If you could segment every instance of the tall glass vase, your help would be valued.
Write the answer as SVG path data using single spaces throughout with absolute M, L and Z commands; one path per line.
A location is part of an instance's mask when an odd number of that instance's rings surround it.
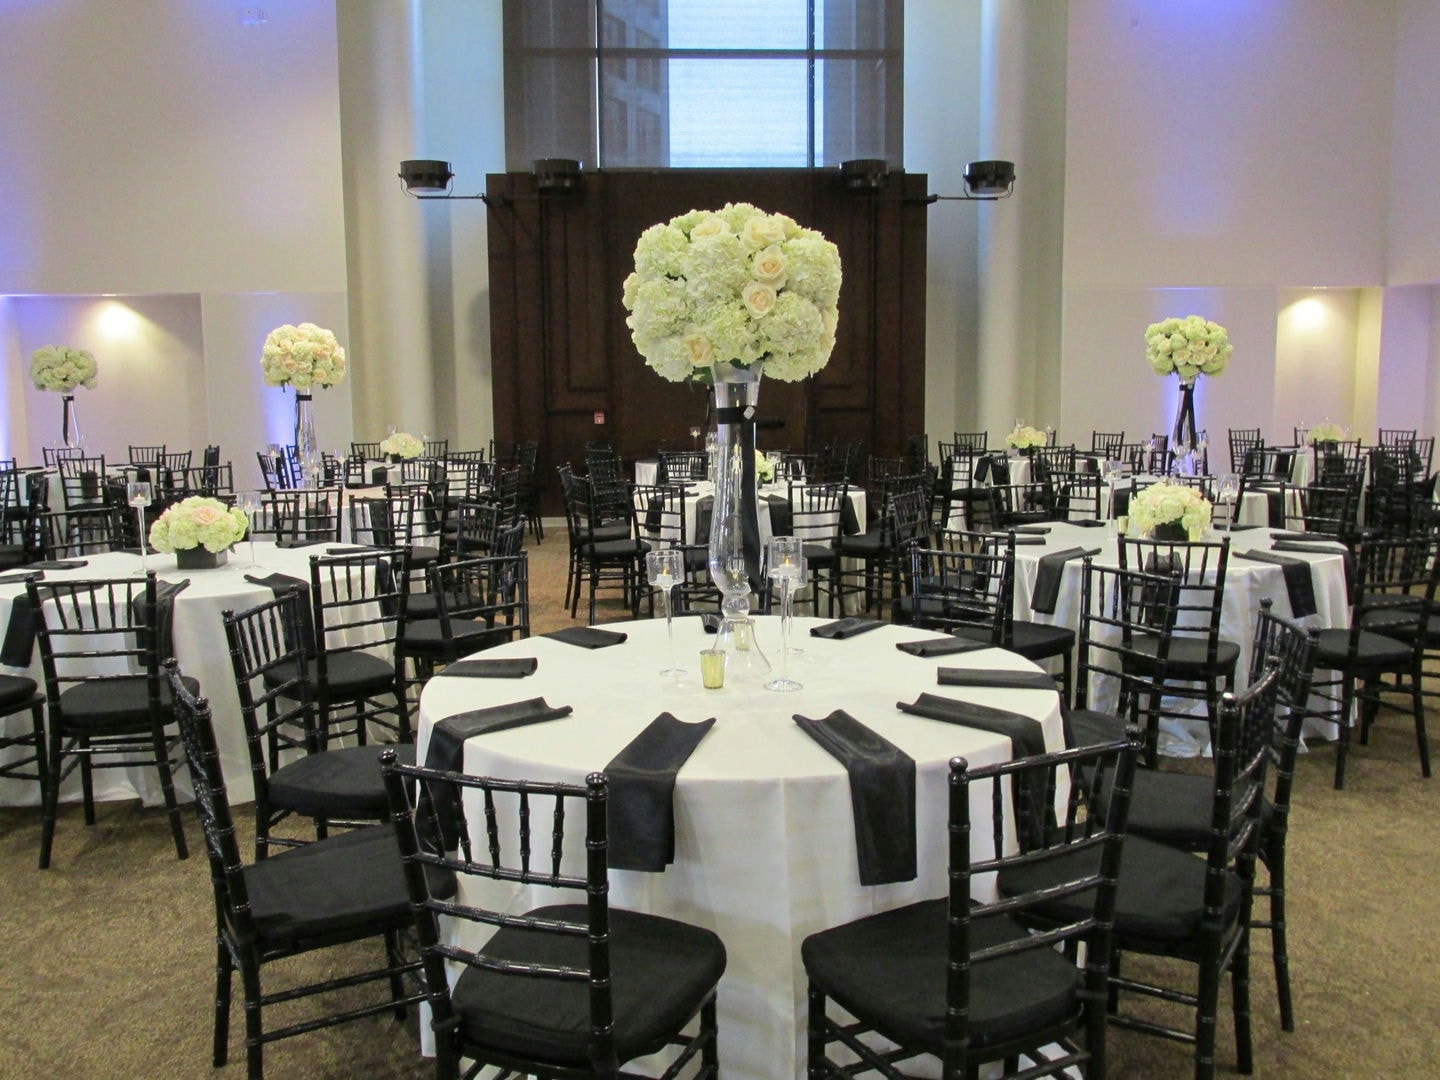
M 755 464 L 754 418 L 761 378 L 759 370 L 751 371 L 722 361 L 713 365 L 716 421 L 715 486 L 708 554 L 708 571 L 722 595 L 723 620 L 716 646 L 727 651 L 727 678 L 743 680 L 764 678 L 771 669 L 759 647 L 749 615 L 750 593 L 761 584 L 761 556 Z
M 1176 471 L 1180 469 L 1180 463 L 1186 463 L 1192 472 L 1194 460 L 1193 453 L 1198 444 L 1198 437 L 1194 398 L 1196 379 L 1180 380 L 1181 397 L 1174 426 L 1171 434 L 1170 447 L 1171 459 L 1176 463 Z
M 62 400 L 62 444 L 67 447 L 76 448 L 82 446 L 82 437 L 80 431 L 73 393 L 64 393 Z
M 315 429 L 312 394 L 296 392 L 295 440 L 296 456 L 307 483 L 322 459 L 320 446 Z

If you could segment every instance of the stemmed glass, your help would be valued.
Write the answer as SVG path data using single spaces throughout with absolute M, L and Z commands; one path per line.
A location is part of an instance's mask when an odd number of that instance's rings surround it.
M 1106 486 L 1110 519 L 1115 519 L 1116 490 L 1121 480 L 1123 473 L 1123 463 L 1117 459 L 1106 459 L 1101 465 L 1102 479 Z
M 251 568 L 259 566 L 256 560 L 254 542 L 254 526 L 262 504 L 259 491 L 242 491 L 236 495 L 236 507 L 247 516 L 247 537 L 249 541 Z
M 142 572 L 148 572 L 147 540 L 148 540 L 145 524 L 145 508 L 152 503 L 153 493 L 152 483 L 146 481 L 131 481 L 126 484 L 127 504 L 136 509 L 139 529 L 139 540 L 142 563 Z
M 767 575 L 781 587 L 781 621 L 782 643 L 781 668 L 779 676 L 764 683 L 766 689 L 779 692 L 788 692 L 801 689 L 803 685 L 788 675 L 789 643 L 793 613 L 793 591 L 803 581 L 805 570 L 802 539 L 791 536 L 770 537 L 767 547 L 766 558 Z
M 689 427 L 689 433 L 692 439 L 692 448 L 699 451 L 700 445 L 699 441 L 702 429 L 699 425 Z
M 659 673 L 664 676 L 677 678 L 686 674 L 686 670 L 676 666 L 674 656 L 673 619 L 673 589 L 683 576 L 684 571 L 683 552 L 678 548 L 666 548 L 649 551 L 646 555 L 647 581 L 650 585 L 660 590 L 664 597 L 668 643 L 668 666 Z
M 1226 531 L 1227 535 L 1232 531 L 1234 520 L 1238 510 L 1238 501 L 1240 482 L 1239 476 L 1233 472 L 1223 474 L 1219 479 L 1216 495 L 1217 499 L 1229 508 L 1226 525 Z

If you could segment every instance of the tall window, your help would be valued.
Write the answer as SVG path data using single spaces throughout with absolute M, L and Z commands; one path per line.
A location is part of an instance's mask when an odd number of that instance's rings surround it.
M 898 166 L 902 161 L 902 0 L 505 0 L 506 137 L 508 169 L 525 172 L 535 158 L 568 157 L 605 168 L 826 167 L 851 158 L 883 158 Z

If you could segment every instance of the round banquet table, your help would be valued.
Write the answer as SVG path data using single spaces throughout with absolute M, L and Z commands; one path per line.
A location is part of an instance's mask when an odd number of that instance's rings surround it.
M 827 620 L 796 617 L 790 673 L 804 689 L 784 694 L 730 681 L 720 690 L 700 687 L 698 652 L 714 643 L 698 618 L 681 618 L 674 620 L 675 658 L 689 673 L 673 680 L 657 674 L 669 664 L 664 619 L 605 625 L 628 635 L 625 643 L 592 651 L 540 636 L 483 652 L 484 657 L 535 657 L 538 670 L 524 679 L 433 677 L 421 695 L 417 750 L 423 762 L 433 725 L 459 712 L 536 698 L 575 710 L 563 719 L 473 737 L 464 744 L 463 771 L 472 774 L 578 783 L 605 765 L 662 711 L 688 722 L 718 718 L 678 774 L 674 795 L 675 861 L 662 873 L 611 870 L 610 899 L 617 906 L 673 917 L 713 929 L 727 945 L 728 966 L 717 995 L 724 1075 L 766 1080 L 805 1075 L 806 984 L 799 954 L 801 940 L 812 932 L 907 903 L 946 895 L 946 813 L 948 761 L 961 754 L 977 766 L 1011 757 L 1009 737 L 904 714 L 895 705 L 928 692 L 1008 709 L 1040 721 L 1048 750 L 1063 746 L 1059 698 L 1054 691 L 937 687 L 937 669 L 943 666 L 1035 671 L 1035 665 L 997 648 L 925 660 L 897 650 L 896 643 L 937 637 L 933 632 L 889 624 L 849 639 L 811 638 L 807 630 Z M 914 758 L 917 766 L 917 880 L 869 887 L 861 885 L 846 769 L 793 723 L 794 714 L 819 719 L 841 708 Z M 465 883 L 512 911 L 554 901 L 554 896 L 476 880 Z M 759 616 L 755 635 L 777 674 L 780 666 L 780 619 Z
M 1237 689 L 1246 685 L 1253 636 L 1262 598 L 1271 598 L 1274 614 L 1288 619 L 1294 617 L 1281 566 L 1237 557 L 1238 551 L 1271 551 L 1276 530 L 1268 528 L 1246 528 L 1233 531 L 1222 602 L 1220 637 L 1240 644 L 1241 655 L 1237 665 Z M 1016 544 L 1014 606 L 1016 617 L 1076 629 L 1080 626 L 1082 559 L 1066 562 L 1054 612 L 1036 612 L 1031 605 L 1041 557 L 1068 548 L 1101 549 L 1094 559 L 1095 565 L 1118 566 L 1118 540 L 1113 521 L 1103 528 L 1089 528 L 1053 521 L 1045 524 L 1044 544 Z M 1350 616 L 1343 555 L 1335 553 L 1285 551 L 1277 552 L 1310 563 L 1317 611 L 1299 621 L 1321 628 L 1348 628 Z M 1203 719 L 1194 724 L 1162 724 L 1161 751 L 1174 756 L 1195 756 L 1208 747 L 1208 726 Z M 1091 707 L 1104 710 L 1114 705 L 1102 693 L 1091 698 Z M 1333 727 L 1322 721 L 1307 729 L 1333 737 Z M 1324 543 L 1326 538 L 1316 535 L 1315 543 Z
M 226 565 L 212 569 L 179 571 L 174 554 L 150 553 L 147 563 L 161 581 L 190 583 L 173 600 L 173 645 L 183 673 L 199 679 L 201 690 L 211 704 L 223 771 L 232 804 L 253 800 L 253 788 L 242 718 L 223 626 L 224 610 L 242 611 L 270 600 L 274 594 L 264 585 L 245 580 L 247 575 L 261 577 L 276 572 L 309 582 L 309 557 L 343 545 L 322 544 L 280 549 L 273 542 L 255 541 L 256 565 L 252 564 L 249 541 L 241 541 L 230 553 Z M 102 769 L 95 772 L 96 798 L 102 800 L 140 798 L 149 806 L 163 801 L 155 769 L 142 767 L 129 769 Z M 83 568 L 45 571 L 45 580 L 137 577 L 143 568 L 138 553 L 111 552 L 85 555 Z M 39 805 L 39 785 L 32 781 L 0 780 L 0 805 Z M 0 584 L 0 633 L 8 625 L 13 598 L 24 591 L 24 585 Z M 5 667 L 0 670 L 29 676 L 44 691 L 44 678 L 37 641 L 28 667 Z M 74 801 L 80 798 L 80 770 L 75 769 L 61 786 L 61 800 Z M 186 770 L 176 772 L 176 785 L 188 799 L 191 790 Z M 28 711 L 0 723 L 29 723 Z

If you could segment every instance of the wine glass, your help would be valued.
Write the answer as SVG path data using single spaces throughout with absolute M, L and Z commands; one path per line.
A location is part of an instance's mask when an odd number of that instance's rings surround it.
M 1240 479 L 1238 475 L 1232 472 L 1223 474 L 1219 479 L 1216 495 L 1218 500 L 1227 506 L 1229 510 L 1227 517 L 1226 528 L 1227 535 L 1231 532 L 1238 509 L 1238 500 L 1240 484 Z
M 776 536 L 768 541 L 766 553 L 766 570 L 771 580 L 781 587 L 781 625 L 782 641 L 781 670 L 779 676 L 764 683 L 766 689 L 779 692 L 789 692 L 801 689 L 803 685 L 788 675 L 789 641 L 792 621 L 793 591 L 805 573 L 802 539 L 792 536 Z
M 260 491 L 243 491 L 236 494 L 236 507 L 247 516 L 247 537 L 249 541 L 251 568 L 258 567 L 255 554 L 254 537 L 255 523 L 262 505 Z
M 142 563 L 142 572 L 148 572 L 147 537 L 145 522 L 145 508 L 153 502 L 153 487 L 149 481 L 131 481 L 126 484 L 127 505 L 136 508 L 139 531 L 139 540 Z
M 650 585 L 661 591 L 665 601 L 666 623 L 668 642 L 668 666 L 659 673 L 664 676 L 675 678 L 685 675 L 686 671 L 676 666 L 674 656 L 673 621 L 673 588 L 684 575 L 683 552 L 678 548 L 665 548 L 649 551 L 646 555 L 647 581 Z

